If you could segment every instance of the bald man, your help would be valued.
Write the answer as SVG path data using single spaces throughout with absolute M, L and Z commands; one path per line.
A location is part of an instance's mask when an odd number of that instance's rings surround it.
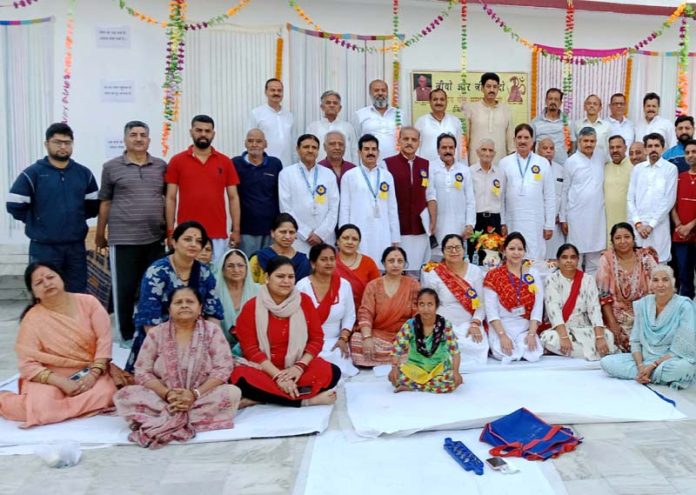
M 362 108 L 356 111 L 353 118 L 353 125 L 358 138 L 369 133 L 378 139 L 380 155 L 383 159 L 397 154 L 396 143 L 396 118 L 397 112 L 395 108 L 389 105 L 389 91 L 387 83 L 382 80 L 373 80 L 369 86 L 369 91 L 372 104 Z
M 644 143 L 640 141 L 636 141 L 632 143 L 629 149 L 629 158 L 633 166 L 646 161 L 647 157 L 645 149 Z
M 269 156 L 266 152 L 267 144 L 264 133 L 259 128 L 252 128 L 247 133 L 245 141 L 246 151 L 232 159 L 241 183 L 237 187 L 240 200 L 241 218 L 241 238 L 240 249 L 250 256 L 258 250 L 271 244 L 270 233 L 272 222 L 279 213 L 278 178 L 283 167 L 281 162 L 278 158 Z

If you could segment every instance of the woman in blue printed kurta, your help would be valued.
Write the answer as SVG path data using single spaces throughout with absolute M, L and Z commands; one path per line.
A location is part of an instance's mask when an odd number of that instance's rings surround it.
M 204 228 L 197 222 L 190 221 L 180 224 L 173 232 L 174 248 L 173 253 L 154 262 L 146 271 L 141 283 L 139 299 L 134 315 L 134 321 L 136 332 L 126 369 L 132 372 L 139 351 L 149 328 L 169 320 L 167 308 L 169 295 L 176 288 L 186 286 L 193 288 L 200 294 L 203 300 L 202 313 L 205 318 L 218 324 L 223 317 L 223 308 L 216 292 L 216 279 L 207 266 L 199 262 L 196 258 L 207 241 L 207 235 Z

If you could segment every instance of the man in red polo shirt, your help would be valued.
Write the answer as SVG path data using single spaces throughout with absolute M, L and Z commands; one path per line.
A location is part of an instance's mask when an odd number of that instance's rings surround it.
M 676 202 L 671 212 L 671 217 L 675 227 L 672 237 L 673 249 L 677 261 L 679 282 L 679 294 L 691 298 L 695 296 L 694 283 L 694 272 L 696 265 L 696 140 L 689 140 L 684 143 L 685 162 L 689 166 L 688 170 L 679 174 L 677 185 L 677 197 Z
M 436 221 L 436 202 L 426 202 L 426 191 L 429 181 L 429 161 L 415 155 L 420 143 L 420 132 L 414 127 L 403 127 L 400 132 L 398 143 L 400 149 L 400 153 L 385 159 L 386 166 L 394 179 L 401 235 L 401 245 L 407 253 L 409 272 L 417 275 L 422 265 L 430 259 L 429 235 L 434 232 Z M 429 213 L 429 232 L 424 229 L 422 214 L 426 207 Z
M 175 223 L 175 211 L 177 223 L 193 220 L 200 222 L 204 227 L 213 244 L 213 262 L 216 264 L 228 246 L 233 247 L 238 246 L 240 241 L 240 212 L 239 199 L 236 186 L 240 181 L 230 158 L 214 149 L 211 145 L 215 135 L 213 119 L 206 115 L 197 115 L 192 120 L 190 132 L 193 143 L 188 149 L 172 157 L 169 163 L 165 177 L 167 185 L 166 206 L 167 238 L 171 238 Z M 225 196 L 226 195 L 232 223 L 231 232 L 228 236 Z

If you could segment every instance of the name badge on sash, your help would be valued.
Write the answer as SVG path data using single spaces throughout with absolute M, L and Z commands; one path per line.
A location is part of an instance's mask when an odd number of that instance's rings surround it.
M 519 306 L 512 309 L 511 314 L 514 316 L 523 316 L 525 313 L 525 307 L 523 306 Z
M 315 198 L 314 196 L 315 203 L 320 204 L 324 204 L 326 199 L 326 194 L 327 190 L 325 186 L 323 185 L 318 185 L 315 190 Z

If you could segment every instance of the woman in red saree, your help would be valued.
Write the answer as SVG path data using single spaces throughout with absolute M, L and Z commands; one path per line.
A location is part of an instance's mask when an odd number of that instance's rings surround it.
M 361 303 L 363 294 L 368 283 L 380 277 L 380 272 L 374 260 L 367 255 L 359 253 L 358 249 L 361 239 L 361 231 L 356 225 L 350 224 L 345 224 L 338 229 L 337 240 L 338 254 L 336 260 L 336 271 L 340 277 L 346 280 L 350 283 L 353 294 L 355 309 L 359 308 Z
M 201 316 L 203 299 L 199 292 L 189 287 L 180 287 L 173 290 L 169 298 L 169 320 L 149 330 L 135 364 L 136 385 L 123 388 L 113 397 L 118 413 L 127 420 L 132 431 L 128 439 L 143 447 L 159 448 L 173 441 L 185 441 L 193 437 L 197 432 L 232 428 L 234 416 L 240 404 L 241 392 L 237 387 L 226 383 L 234 365 L 229 345 L 220 327 L 215 323 L 204 320 Z
M 57 268 L 48 263 L 38 262 L 29 265 L 25 271 L 26 288 L 33 294 L 33 302 L 22 316 L 15 348 L 20 370 L 19 393 L 0 392 L 0 417 L 21 423 L 22 428 L 58 422 L 110 409 L 117 384 L 123 386 L 130 377 L 111 364 L 112 338 L 109 316 L 97 299 L 90 295 L 65 292 L 63 280 Z
M 323 349 L 323 333 L 319 316 L 309 296 L 299 292 L 295 286 L 295 273 L 291 260 L 283 256 L 277 256 L 269 261 L 266 267 L 266 284 L 260 288 L 258 295 L 245 304 L 237 320 L 236 330 L 243 356 L 248 363 L 236 366 L 230 380 L 241 389 L 243 397 L 252 403 L 269 403 L 293 407 L 334 404 L 336 400 L 334 388 L 340 379 L 341 373 L 338 367 L 317 356 Z
M 407 262 L 406 253 L 402 248 L 393 246 L 385 249 L 381 260 L 385 268 L 385 275 L 369 283 L 366 288 L 358 314 L 358 331 L 353 333 L 350 344 L 353 361 L 356 366 L 370 367 L 391 363 L 391 356 L 394 338 L 404 323 L 416 314 L 416 300 L 420 285 L 416 280 L 403 274 Z
M 539 334 L 543 347 L 554 354 L 563 355 L 595 361 L 610 353 L 617 352 L 614 343 L 613 334 L 604 327 L 597 288 L 593 277 L 578 270 L 579 252 L 573 244 L 562 244 L 555 255 L 560 269 L 548 276 L 545 282 L 544 298 L 547 318 L 551 327 Z

